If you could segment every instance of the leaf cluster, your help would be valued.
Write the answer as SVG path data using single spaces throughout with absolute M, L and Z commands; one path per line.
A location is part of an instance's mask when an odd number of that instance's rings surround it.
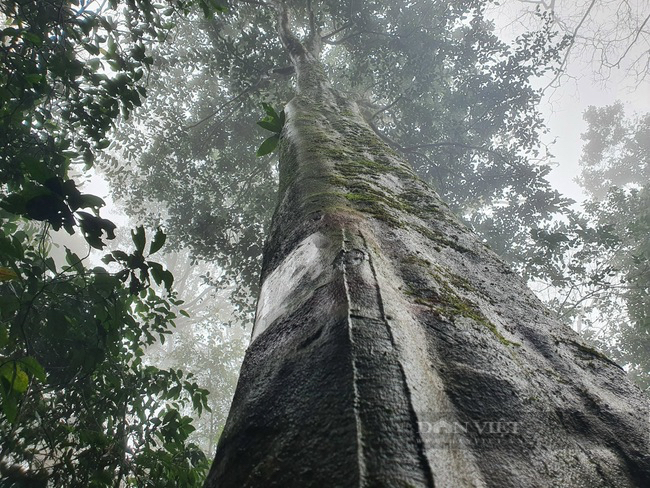
M 28 465 L 31 472 L 43 472 L 57 486 L 109 486 L 119 479 L 136 486 L 158 485 L 156 476 L 162 475 L 172 485 L 182 479 L 193 479 L 196 485 L 207 462 L 204 454 L 186 440 L 193 429 L 190 418 L 180 413 L 186 404 L 200 412 L 207 407 L 207 391 L 199 387 L 193 377 L 174 369 L 157 369 L 142 362 L 145 348 L 171 334 L 179 303 L 171 289 L 171 275 L 158 264 L 143 256 L 145 236 L 141 228 L 134 233 L 134 252 L 113 251 L 104 261 L 118 261 L 122 269 L 113 273 L 102 267 L 86 268 L 84 259 L 66 248 L 66 264 L 59 265 L 47 254 L 44 234 L 22 230 L 24 224 L 7 214 L 3 214 L 0 267 L 4 271 L 0 289 L 0 394 L 2 401 L 0 455 L 3 460 Z M 151 253 L 158 251 L 165 239 L 158 230 L 149 248 Z M 150 281 L 163 283 L 167 288 L 162 295 L 149 286 Z
M 112 250 L 103 260 L 111 267 L 93 266 L 90 251 L 84 258 L 65 248 L 65 262 L 56 259 L 48 231 L 62 229 L 71 234 L 78 230 L 92 248 L 104 249 L 106 239 L 115 238 L 115 224 L 100 216 L 103 199 L 81 191 L 71 172 L 73 165 L 92 166 L 97 155 L 110 147 L 107 133 L 120 115 L 127 118 L 147 93 L 142 83 L 152 63 L 151 46 L 165 39 L 175 17 L 189 12 L 194 2 L 175 2 L 164 5 L 144 0 L 96 2 L 92 0 L 64 1 L 8 0 L 0 5 L 0 150 L 0 474 L 9 484 L 41 486 L 194 486 L 200 484 L 207 462 L 205 454 L 187 438 L 194 429 L 187 410 L 201 412 L 207 408 L 207 391 L 199 386 L 194 376 L 172 368 L 156 368 L 143 362 L 145 348 L 169 336 L 181 304 L 172 288 L 173 276 L 163 265 L 150 259 L 165 243 L 166 235 L 160 228 L 153 237 L 147 251 L 144 227 L 132 231 L 133 251 Z M 198 2 L 212 13 L 221 9 L 215 2 Z
M 258 157 L 272 153 L 276 148 L 280 139 L 282 130 L 285 122 L 285 112 L 283 110 L 278 114 L 272 106 L 266 103 L 261 103 L 267 115 L 256 123 L 261 127 L 274 133 L 274 135 L 267 138 L 260 146 L 256 153 Z

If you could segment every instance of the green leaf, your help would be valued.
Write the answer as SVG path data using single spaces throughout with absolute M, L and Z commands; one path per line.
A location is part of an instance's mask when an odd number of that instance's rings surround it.
M 38 83 L 44 79 L 43 75 L 35 73 L 25 75 L 25 79 L 27 80 L 29 84 L 33 85 L 37 83 Z
M 16 398 L 12 395 L 7 395 L 7 397 L 3 399 L 2 405 L 2 409 L 7 418 L 10 423 L 14 423 L 17 417 L 18 409 Z
M 162 229 L 158 228 L 152 242 L 150 246 L 149 253 L 150 255 L 155 253 L 161 249 L 164 245 L 166 240 L 166 235 Z
M 129 260 L 129 255 L 125 252 L 120 250 L 116 250 L 111 253 L 113 257 L 119 261 L 126 262 Z
M 93 247 L 101 250 L 106 245 L 101 241 L 105 234 L 107 239 L 114 239 L 116 226 L 115 224 L 108 220 L 97 217 L 82 211 L 76 213 L 80 217 L 79 225 L 87 242 Z
M 0 267 L 0 282 L 14 280 L 18 278 L 18 274 L 10 268 Z
M 21 359 L 20 361 L 26 371 L 28 372 L 35 378 L 42 382 L 46 381 L 46 374 L 44 369 L 36 359 L 29 356 Z
M 23 393 L 27 390 L 29 383 L 29 376 L 23 371 L 18 362 L 14 360 L 6 363 L 0 368 L 0 376 L 4 377 L 11 390 L 19 393 Z
M 279 133 L 281 131 L 282 127 L 277 122 L 279 121 L 272 121 L 267 118 L 257 121 L 257 125 L 265 129 L 275 133 Z
M 66 256 L 66 260 L 67 264 L 75 269 L 79 274 L 83 274 L 85 271 L 82 260 L 77 254 L 73 252 L 68 248 L 66 246 L 65 250 Z
M 264 109 L 268 115 L 271 119 L 279 120 L 281 118 L 280 117 L 273 107 L 269 104 L 263 102 L 262 105 Z
M 106 205 L 104 200 L 96 195 L 88 194 L 82 194 L 78 197 L 77 202 L 80 208 L 100 208 Z
M 38 35 L 32 32 L 23 31 L 22 36 L 23 38 L 38 46 L 40 46 L 43 42 L 42 38 Z
M 32 155 L 28 155 L 23 158 L 23 164 L 26 171 L 32 179 L 40 183 L 44 183 L 55 176 L 51 169 L 47 165 L 47 164 L 37 157 Z
M 146 240 L 144 228 L 143 226 L 138 226 L 135 230 L 131 230 L 132 241 L 136 247 L 136 249 L 139 253 L 143 253 L 145 246 Z
M 0 327 L 0 348 L 4 348 L 9 342 L 9 336 L 7 331 L 5 327 Z M 2 316 L 0 313 L 0 317 Z
M 164 270 L 162 275 L 162 279 L 167 290 L 170 291 L 172 287 L 174 279 L 173 275 L 170 271 L 166 270 Z
M 158 285 L 163 284 L 167 290 L 171 290 L 173 283 L 173 274 L 169 271 L 164 269 L 160 263 L 152 262 L 148 262 L 148 264 L 151 276 Z
M 271 105 L 266 103 L 261 103 L 267 115 L 256 123 L 261 127 L 274 133 L 279 134 L 282 130 L 284 124 L 284 120 L 285 116 L 283 110 L 279 115 Z
M 264 141 L 259 148 L 255 154 L 259 157 L 269 154 L 274 151 L 278 144 L 280 138 L 279 134 L 275 134 Z
M 0 294 L 0 319 L 7 319 L 12 316 L 13 316 L 16 311 L 20 309 L 21 305 L 19 298 L 14 295 L 6 294 Z M 0 347 L 3 347 L 1 343 Z
M 163 273 L 164 271 L 162 266 L 160 263 L 152 262 L 148 262 L 150 273 L 156 284 L 161 284 L 163 279 Z
M 99 289 L 106 293 L 110 292 L 121 284 L 119 279 L 116 275 L 112 275 L 108 273 L 102 268 L 94 268 L 94 282 L 98 289 Z

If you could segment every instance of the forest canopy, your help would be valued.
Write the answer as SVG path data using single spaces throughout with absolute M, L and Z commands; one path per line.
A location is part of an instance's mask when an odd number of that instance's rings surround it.
M 296 87 L 290 62 L 276 32 L 276 13 L 270 2 L 258 1 L 65 1 L 7 0 L 1 5 L 0 153 L 0 473 L 7 478 L 63 486 L 200 486 L 210 455 L 192 440 L 192 411 L 199 415 L 208 405 L 206 386 L 176 366 L 154 367 L 144 353 L 168 339 L 177 321 L 192 328 L 169 267 L 179 255 L 208 269 L 194 272 L 197 295 L 210 288 L 229 298 L 232 317 L 195 321 L 249 324 L 256 295 L 265 236 L 276 201 L 278 170 L 273 141 L 282 125 L 282 108 L 293 96 Z M 321 43 L 325 70 L 334 87 L 358 103 L 368 124 L 424 178 L 474 231 L 539 289 L 550 288 L 549 305 L 569 324 L 580 323 L 585 335 L 623 365 L 646 391 L 650 386 L 650 239 L 649 195 L 650 127 L 647 114 L 627 114 L 621 104 L 587 110 L 580 181 L 589 198 L 582 209 L 552 188 L 547 179 L 554 158 L 541 139 L 547 130 L 538 105 L 543 101 L 540 81 L 558 77 L 577 36 L 561 28 L 552 10 L 537 9 L 534 28 L 507 42 L 501 39 L 488 10 L 496 3 L 484 0 L 354 1 L 288 1 L 296 31 Z M 105 176 L 113 194 L 136 224 L 125 250 L 108 246 L 117 226 L 103 214 L 104 200 L 81 189 L 82 174 L 95 171 Z M 54 259 L 53 230 L 81 234 L 89 250 L 81 256 L 66 248 L 63 261 Z M 229 377 L 225 364 L 213 364 L 217 377 Z M 189 335 L 210 349 L 216 341 Z

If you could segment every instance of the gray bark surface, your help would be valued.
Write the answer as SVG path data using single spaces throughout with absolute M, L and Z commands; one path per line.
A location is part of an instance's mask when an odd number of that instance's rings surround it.
M 296 42 L 285 29 L 282 36 L 296 66 L 300 94 L 286 107 L 287 121 L 281 137 L 279 201 L 266 245 L 256 323 L 228 420 L 205 487 L 358 487 L 362 486 L 493 487 L 650 487 L 650 443 L 648 402 L 615 363 L 584 344 L 578 335 L 558 321 L 508 267 L 449 211 L 446 205 L 368 126 L 355 105 L 328 87 L 315 56 Z

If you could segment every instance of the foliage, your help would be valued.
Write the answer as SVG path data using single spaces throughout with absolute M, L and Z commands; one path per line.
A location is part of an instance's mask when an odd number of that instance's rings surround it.
M 1 266 L 12 271 L 14 275 L 0 284 L 2 299 L 0 331 L 2 351 L 1 384 L 3 420 L 0 424 L 2 457 L 15 463 L 27 463 L 33 471 L 43 470 L 54 486 L 106 486 L 122 479 L 136 486 L 146 486 L 158 479 L 168 480 L 172 487 L 181 480 L 196 484 L 200 478 L 200 466 L 205 467 L 205 455 L 195 446 L 185 442 L 192 430 L 191 419 L 180 415 L 178 409 L 190 401 L 199 412 L 206 406 L 206 391 L 179 370 L 162 370 L 143 364 L 142 357 L 147 346 L 171 332 L 176 301 L 170 287 L 163 297 L 148 285 L 150 279 L 163 283 L 164 277 L 155 273 L 159 265 L 143 255 L 144 232 L 141 228 L 133 235 L 136 248 L 131 254 L 113 250 L 106 261 L 119 259 L 124 268 L 114 274 L 101 267 L 86 269 L 83 258 L 66 249 L 66 265 L 57 265 L 47 252 L 47 237 L 41 232 L 21 231 L 20 221 L 4 213 L 1 240 L 3 252 Z
M 579 181 L 590 196 L 581 212 L 572 212 L 566 220 L 555 222 L 551 228 L 535 230 L 528 256 L 528 271 L 537 281 L 545 283 L 552 291 L 549 304 L 568 322 L 577 324 L 581 332 L 596 345 L 622 364 L 644 390 L 650 391 L 650 257 L 650 189 L 648 185 L 650 154 L 650 118 L 648 114 L 627 118 L 621 103 L 608 106 L 590 108 L 583 114 L 588 125 L 582 137 L 585 142 L 581 161 L 582 171 Z
M 187 438 L 194 429 L 191 418 L 181 413 L 187 404 L 200 413 L 206 406 L 207 391 L 199 387 L 193 377 L 175 369 L 161 369 L 146 365 L 142 359 L 145 348 L 172 332 L 178 304 L 169 271 L 148 257 L 162 248 L 166 235 L 160 230 L 155 234 L 147 252 L 144 228 L 133 232 L 134 252 L 114 250 L 104 258 L 112 268 L 92 267 L 90 253 L 82 258 L 66 248 L 66 264 L 55 262 L 48 231 L 62 229 L 71 234 L 78 229 L 91 247 L 101 250 L 114 235 L 115 225 L 98 214 L 104 203 L 99 197 L 81 192 L 70 171 L 73 164 L 91 167 L 97 154 L 111 145 L 106 136 L 119 114 L 126 118 L 147 93 L 142 83 L 151 64 L 150 45 L 165 39 L 173 17 L 189 12 L 190 2 L 174 2 L 165 7 L 146 0 L 108 1 L 107 10 L 100 2 L 76 0 L 55 3 L 30 0 L 7 0 L 0 5 L 2 64 L 0 70 L 0 312 L 0 468 L 3 478 L 18 486 L 119 486 L 191 486 L 199 484 L 207 464 L 205 454 Z M 206 17 L 223 8 L 212 1 L 199 1 Z
M 516 9 L 516 23 L 524 26 L 528 29 L 533 29 L 540 11 L 552 17 L 555 27 L 570 36 L 571 42 L 563 56 L 561 70 L 553 80 L 553 85 L 562 80 L 560 74 L 567 73 L 567 79 L 589 73 L 600 81 L 613 81 L 621 71 L 625 74 L 620 81 L 636 86 L 647 79 L 650 66 L 650 39 L 647 28 L 650 21 L 650 5 L 644 0 L 605 1 L 601 0 L 589 0 L 574 2 L 557 2 L 553 0 L 521 0 L 517 2 L 502 2 L 498 9 L 503 16 L 503 10 Z
M 590 331 L 595 341 L 629 369 L 632 375 L 643 388 L 650 391 L 650 278 L 650 159 L 650 113 L 626 118 L 622 105 L 618 103 L 601 108 L 590 107 L 584 115 L 589 129 L 582 135 L 585 142 L 581 163 L 582 167 L 581 183 L 592 196 L 585 210 L 598 225 L 607 226 L 617 238 L 617 245 L 600 259 L 608 259 L 611 280 L 605 288 L 607 292 L 594 301 L 593 308 L 601 313 L 594 321 L 601 333 Z
M 650 299 L 650 186 L 646 185 L 641 189 L 630 189 L 612 188 L 603 202 L 592 202 L 588 209 L 598 223 L 610 226 L 619 239 L 619 246 L 609 255 L 612 279 L 604 294 L 594 301 L 592 315 L 599 312 L 600 316 L 594 319 L 595 330 L 589 331 L 595 342 L 629 370 L 630 374 L 643 389 L 650 393 Z
M 532 161 L 546 157 L 539 147 L 539 134 L 545 129 L 535 106 L 540 99 L 530 80 L 552 70 L 566 41 L 553 35 L 549 18 L 541 31 L 520 36 L 511 46 L 498 39 L 484 13 L 487 1 L 372 2 L 361 9 L 348 2 L 291 2 L 297 32 L 308 32 L 309 6 L 325 47 L 322 56 L 331 81 L 358 102 L 368 121 L 396 150 L 402 152 L 419 172 L 429 180 L 449 203 L 509 259 L 519 259 L 530 226 L 550 221 L 552 215 L 566 210 L 569 201 L 551 189 L 545 178 L 550 168 Z M 256 289 L 265 228 L 274 207 L 277 170 L 272 161 L 255 159 L 257 134 L 253 131 L 261 101 L 277 106 L 293 97 L 290 63 L 275 33 L 275 11 L 269 6 L 234 1 L 227 14 L 207 20 L 194 16 L 178 23 L 175 39 L 153 52 L 155 79 L 148 87 L 150 95 L 141 110 L 119 124 L 113 149 L 100 164 L 130 213 L 150 225 L 166 224 L 172 249 L 189 246 L 195 256 L 223 266 L 222 285 L 235 285 L 235 301 L 250 314 Z M 262 152 L 271 151 L 275 137 L 271 135 Z
M 274 135 L 267 138 L 262 144 L 255 154 L 258 156 L 263 156 L 272 153 L 277 146 L 279 141 L 281 132 L 285 121 L 285 114 L 283 110 L 278 114 L 270 104 L 262 103 L 263 107 L 267 115 L 256 123 L 261 127 L 274 133 Z
M 593 106 L 588 108 L 584 115 L 588 128 L 582 137 L 585 142 L 581 161 L 582 171 L 580 183 L 595 200 L 603 200 L 612 187 L 625 188 L 636 185 L 637 187 L 650 180 L 650 114 L 626 119 L 623 104 L 619 102 L 612 105 L 598 108 Z

